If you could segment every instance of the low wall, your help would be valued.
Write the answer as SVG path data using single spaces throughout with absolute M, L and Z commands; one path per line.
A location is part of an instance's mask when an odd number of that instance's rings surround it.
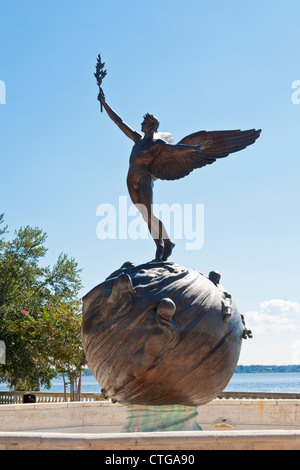
M 53 403 L 45 403 L 10 405 L 0 405 L 0 431 L 34 431 L 83 432 L 94 432 L 121 432 L 127 418 L 127 408 L 123 406 L 105 401 L 101 402 L 75 402 Z
M 85 402 L 21 404 L 20 405 L 0 405 L 0 449 L 31 449 L 54 449 L 58 448 L 73 449 L 213 449 L 250 449 L 300 449 L 300 400 L 215 400 L 197 409 L 199 415 L 194 419 L 201 427 L 203 431 L 150 432 L 146 433 L 122 432 L 128 421 L 128 407 L 108 402 Z
M 291 429 L 300 430 L 300 400 L 250 400 L 215 400 L 205 406 L 197 408 L 199 415 L 197 420 L 204 430 L 220 429 L 243 430 L 259 429 L 264 430 L 277 429 Z
M 127 407 L 106 401 L 99 402 L 38 403 L 34 404 L 0 405 L 0 431 L 25 431 L 34 430 L 49 431 L 94 432 L 121 432 L 127 421 Z M 300 400 L 214 400 L 208 404 L 197 408 L 198 414 L 195 420 L 203 430 L 256 430 L 279 429 L 300 430 Z
M 300 450 L 300 431 L 214 431 L 192 432 L 186 431 L 184 432 L 166 432 L 115 434 L 96 434 L 30 433 L 0 433 L 0 450 L 110 450 L 127 451 L 152 450 L 154 455 L 160 450 L 188 451 L 211 450 Z

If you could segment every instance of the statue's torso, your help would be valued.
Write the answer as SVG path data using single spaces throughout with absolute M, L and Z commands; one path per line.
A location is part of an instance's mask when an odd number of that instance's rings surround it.
M 140 139 L 134 145 L 130 156 L 129 165 L 128 180 L 138 181 L 147 173 L 149 173 L 149 166 L 153 160 L 160 145 L 162 141 L 158 140 L 148 139 Z
M 151 139 L 139 139 L 134 145 L 130 157 L 130 165 L 138 164 L 149 165 L 153 159 L 156 148 L 157 150 L 158 142 Z

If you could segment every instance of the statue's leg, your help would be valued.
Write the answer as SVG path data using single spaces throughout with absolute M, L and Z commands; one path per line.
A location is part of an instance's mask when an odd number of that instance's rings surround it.
M 148 226 L 149 231 L 157 247 L 155 259 L 160 260 L 164 253 L 164 243 L 163 241 L 165 237 L 169 238 L 162 222 L 154 215 L 152 206 L 153 202 L 153 181 L 150 174 L 146 174 L 140 181 L 139 196 L 139 203 L 136 205 L 141 213 L 144 219 Z
M 149 231 L 157 247 L 156 254 L 156 259 L 161 259 L 164 249 L 163 241 L 160 234 L 159 225 L 151 222 L 152 200 L 152 180 L 150 176 L 145 175 L 141 180 L 133 184 L 127 180 L 127 184 L 130 197 L 133 203 L 137 208 L 140 212 L 144 220 L 148 225 Z
M 160 241 L 162 238 L 164 245 L 164 247 L 163 254 L 159 256 L 162 257 L 162 260 L 167 260 L 170 256 L 174 247 L 175 247 L 175 243 L 171 240 L 164 226 L 164 225 L 160 219 L 154 215 L 153 211 L 153 207 L 152 203 L 153 199 L 153 180 L 151 177 L 151 204 L 150 209 L 147 210 L 151 213 L 151 217 L 150 226 L 158 228 L 159 237 Z M 148 221 L 148 225 L 149 227 L 149 223 Z
M 163 260 L 167 260 L 170 257 L 175 246 L 175 243 L 171 240 L 169 239 L 164 241 L 164 247 Z
M 128 184 L 128 188 L 131 199 L 140 212 L 148 227 L 150 233 L 157 247 L 155 258 L 157 260 L 167 260 L 169 256 L 170 256 L 175 245 L 171 240 L 162 222 L 153 212 L 153 181 L 150 174 L 145 174 L 136 185 Z

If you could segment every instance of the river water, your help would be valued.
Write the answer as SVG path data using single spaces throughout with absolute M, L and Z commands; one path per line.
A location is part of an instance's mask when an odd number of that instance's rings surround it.
M 269 373 L 235 373 L 226 388 L 225 391 L 260 392 L 295 393 L 300 393 L 300 372 L 290 373 L 283 372 L 279 373 L 267 372 Z M 100 386 L 92 375 L 83 375 L 82 380 L 82 393 L 98 393 L 102 390 Z M 41 391 L 58 392 L 63 392 L 63 382 L 61 378 L 52 379 L 52 385 L 50 390 L 41 387 Z M 10 390 L 8 386 L 2 383 L 0 386 L 0 391 L 5 391 Z

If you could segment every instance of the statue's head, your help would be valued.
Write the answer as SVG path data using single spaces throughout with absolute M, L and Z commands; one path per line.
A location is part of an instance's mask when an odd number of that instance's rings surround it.
M 158 131 L 157 130 L 159 126 L 159 122 L 157 118 L 152 115 L 148 113 L 144 115 L 144 120 L 141 125 L 141 128 L 142 132 L 146 133 L 150 131 L 154 133 Z

